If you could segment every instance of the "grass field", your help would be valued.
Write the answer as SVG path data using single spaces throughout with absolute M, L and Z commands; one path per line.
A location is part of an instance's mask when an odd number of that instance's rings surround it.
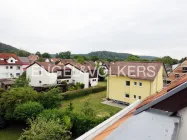
M 112 115 L 116 113 L 121 110 L 121 109 L 114 107 L 106 105 L 105 105 L 101 103 L 104 97 L 105 98 L 106 96 L 106 91 L 102 92 L 100 92 L 98 93 L 92 94 L 78 98 L 70 100 L 64 101 L 63 101 L 62 105 L 64 106 L 61 108 L 66 109 L 70 103 L 73 103 L 74 111 L 77 112 L 81 112 L 81 109 L 84 105 L 84 101 L 88 100 L 90 104 L 93 108 L 95 111 L 98 117 L 99 116 L 105 116 Z
M 18 140 L 18 139 L 23 131 L 23 126 L 17 125 L 13 125 L 15 126 L 10 126 L 7 128 L 3 130 L 0 130 L 0 140 Z

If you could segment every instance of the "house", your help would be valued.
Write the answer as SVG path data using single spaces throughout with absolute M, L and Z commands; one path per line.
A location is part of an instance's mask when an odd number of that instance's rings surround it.
M 23 64 L 22 63 L 18 57 L 19 56 L 17 56 L 14 54 L 4 53 L 0 53 L 0 79 L 9 78 L 18 78 L 22 73 L 22 72 L 21 68 Z
M 132 104 L 102 123 L 97 126 L 75 140 L 125 140 L 182 140 L 186 140 L 187 136 L 186 129 L 187 131 L 187 75 L 183 75 L 183 76 L 171 82 L 171 84 L 163 89 L 161 91 L 150 96 L 141 102 L 140 100 L 136 101 Z
M 38 60 L 39 58 L 39 56 L 37 55 L 30 55 L 28 58 L 31 64 Z
M 111 64 L 110 67 L 109 75 L 107 79 L 107 98 L 116 101 L 120 103 L 123 103 L 128 105 L 139 99 L 140 100 L 142 100 L 158 91 L 162 90 L 164 84 L 164 80 L 167 76 L 166 70 L 165 69 L 163 63 L 149 62 L 118 62 Z
M 179 64 L 175 66 L 175 70 L 174 68 L 173 70 L 169 75 L 168 83 L 172 82 L 174 80 L 184 75 L 185 74 L 187 74 L 187 60 L 183 61 L 185 62 Z
M 55 71 L 57 71 L 57 83 L 59 83 L 59 84 L 63 82 L 61 81 L 64 81 L 69 84 L 70 83 L 72 83 L 72 79 L 71 75 L 72 77 L 72 72 L 70 68 L 69 67 L 61 66 L 61 68 L 59 68 Z
M 70 67 L 68 68 L 71 68 L 72 72 L 72 76 L 71 76 L 73 84 L 74 83 L 75 83 L 79 82 L 84 84 L 85 86 L 85 88 L 96 86 L 98 85 L 98 74 L 97 69 L 92 66 L 93 65 L 85 64 L 86 63 L 82 64 L 72 61 L 68 63 L 64 66 Z
M 21 69 L 21 73 L 25 72 L 27 67 L 30 65 L 30 62 L 28 58 L 26 57 L 18 57 L 22 63 Z
M 26 73 L 27 77 L 30 81 L 30 85 L 33 87 L 41 87 L 46 86 L 57 85 L 57 80 L 60 75 L 57 75 L 57 71 L 62 69 L 64 68 L 50 63 L 48 62 L 35 62 L 33 63 L 27 67 Z M 63 77 L 61 77 L 60 80 L 63 80 Z M 66 77 L 65 78 L 66 80 Z

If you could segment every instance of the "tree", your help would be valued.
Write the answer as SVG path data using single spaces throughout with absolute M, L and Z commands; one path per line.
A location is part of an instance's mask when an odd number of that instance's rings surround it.
M 67 130 L 66 129 L 63 125 L 61 125 L 59 120 L 48 120 L 44 118 L 40 117 L 35 120 L 29 120 L 30 127 L 27 131 L 26 129 L 25 131 L 19 139 L 22 140 L 66 140 L 70 139 L 71 133 Z
M 82 64 L 85 62 L 86 58 L 83 56 L 78 55 L 74 56 L 74 59 L 78 60 L 76 61 Z
M 44 106 L 44 108 L 50 109 L 51 108 L 56 108 L 60 106 L 62 101 L 62 99 L 61 90 L 58 88 L 55 88 L 51 89 L 51 90 L 47 92 L 43 92 L 39 94 L 39 99 L 40 103 Z
M 44 58 L 51 58 L 51 55 L 48 53 L 43 53 L 42 56 Z
M 61 52 L 56 54 L 56 58 L 66 59 L 70 59 L 71 57 L 71 52 L 69 51 L 65 51 L 67 52 Z
M 30 118 L 36 118 L 38 114 L 42 112 L 44 108 L 43 107 L 40 103 L 36 102 L 33 102 L 29 101 L 29 102 L 24 103 L 17 106 L 14 111 L 14 118 L 17 120 L 25 121 Z
M 40 58 L 42 56 L 40 52 L 38 50 L 35 55 L 38 55 Z
M 29 85 L 29 79 L 26 78 L 26 72 L 22 72 L 24 73 L 18 78 L 16 80 L 13 86 L 14 88 L 23 87 L 28 87 Z
M 126 60 L 127 61 L 140 61 L 140 57 L 135 55 L 133 55 L 129 56 Z
M 157 58 L 152 61 L 154 61 L 161 62 L 165 64 L 172 65 L 179 63 L 178 62 L 178 60 L 176 59 L 174 59 L 169 56 L 165 56 L 161 58 Z
M 9 120 L 13 119 L 13 114 L 14 110 L 17 105 L 22 104 L 29 101 L 34 101 L 38 100 L 38 93 L 30 87 L 20 87 L 16 88 L 11 88 L 5 92 L 3 93 L 2 94 L 0 100 L 0 108 L 1 112 L 4 112 L 5 117 L 8 121 Z
M 24 50 L 20 49 L 21 50 L 18 50 L 14 52 L 17 56 L 23 57 L 27 57 L 31 54 L 30 53 Z
M 36 61 L 41 62 L 45 62 L 45 59 L 41 57 Z
M 96 56 L 92 56 L 91 55 L 90 60 L 95 62 L 96 61 L 100 59 Z
M 105 73 L 103 68 L 101 67 L 98 68 L 99 72 L 99 76 L 98 74 L 99 81 L 104 81 L 106 77 L 106 73 Z

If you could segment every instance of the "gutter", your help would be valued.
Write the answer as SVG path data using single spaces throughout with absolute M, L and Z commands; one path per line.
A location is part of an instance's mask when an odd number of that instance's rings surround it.
M 116 114 L 102 123 L 97 126 L 84 134 L 75 140 L 90 140 L 94 138 L 109 127 L 111 126 L 123 117 L 133 109 L 138 106 L 141 102 L 142 101 L 138 100 L 132 104 Z

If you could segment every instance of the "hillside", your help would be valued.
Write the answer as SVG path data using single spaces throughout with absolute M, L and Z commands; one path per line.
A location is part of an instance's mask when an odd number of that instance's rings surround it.
M 0 42 L 0 52 L 5 52 L 10 53 L 20 50 L 16 48 L 6 44 Z
M 87 54 L 73 54 L 76 55 L 81 55 L 87 57 L 96 56 L 101 59 L 109 59 L 116 60 L 114 59 L 119 60 L 124 60 L 129 56 L 133 54 L 125 53 L 121 53 L 106 51 L 94 51 L 96 52 L 92 52 Z M 158 57 L 150 56 L 139 56 L 140 58 L 145 59 L 152 60 Z

